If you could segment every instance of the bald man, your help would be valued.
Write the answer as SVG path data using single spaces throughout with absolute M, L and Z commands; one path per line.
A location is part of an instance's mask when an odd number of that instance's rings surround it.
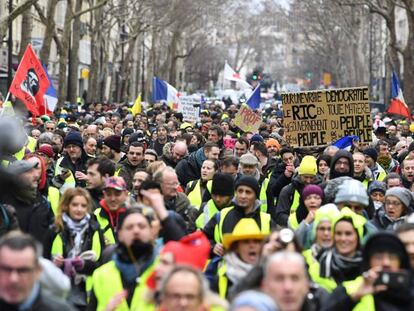
M 171 147 L 170 152 L 169 154 L 164 152 L 164 153 L 161 159 L 163 160 L 166 165 L 175 168 L 178 162 L 182 159 L 188 155 L 188 149 L 187 144 L 183 141 L 178 141 Z

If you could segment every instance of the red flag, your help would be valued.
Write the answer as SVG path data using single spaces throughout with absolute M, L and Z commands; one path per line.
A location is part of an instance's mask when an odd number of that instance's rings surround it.
M 30 44 L 29 44 L 25 52 L 14 77 L 9 92 L 14 95 L 19 99 L 23 101 L 27 109 L 35 116 L 40 115 L 39 109 L 44 106 L 44 99 L 43 97 L 50 83 L 48 78 L 40 62 L 36 56 Z

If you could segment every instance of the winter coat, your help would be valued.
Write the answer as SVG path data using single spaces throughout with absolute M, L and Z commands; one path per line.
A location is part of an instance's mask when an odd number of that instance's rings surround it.
M 354 169 L 353 158 L 351 153 L 345 150 L 338 150 L 331 160 L 329 175 L 330 180 L 338 177 L 345 176 L 353 177 L 354 173 Z M 347 173 L 340 173 L 335 170 L 335 166 L 336 162 L 341 158 L 345 158 L 348 159 L 349 163 L 349 172 Z
M 185 158 L 178 162 L 175 168 L 180 184 L 185 187 L 190 181 L 200 179 L 201 175 L 201 168 L 203 163 L 206 158 L 204 153 L 204 149 L 201 148 L 196 151 L 192 153 Z
M 125 159 L 118 163 L 116 167 L 116 172 L 117 176 L 123 177 L 127 185 L 129 191 L 131 191 L 133 187 L 133 178 L 135 173 L 138 168 L 145 168 L 145 162 L 143 161 L 138 165 L 137 166 L 133 166 L 126 157 Z
M 12 230 L 18 230 L 19 228 L 18 222 L 15 209 L 10 205 L 4 204 L 0 204 L 0 237 Z

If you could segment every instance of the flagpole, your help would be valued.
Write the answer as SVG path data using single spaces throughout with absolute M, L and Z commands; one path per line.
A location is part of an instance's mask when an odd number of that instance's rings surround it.
M 224 71 L 223 70 L 222 83 L 222 90 L 224 90 L 224 80 L 225 70 L 227 62 L 227 60 L 225 60 Z
M 254 93 L 259 86 L 260 88 L 260 83 L 258 83 L 258 84 L 251 94 L 250 95 L 248 99 L 246 99 L 246 104 L 254 94 Z
M 2 112 L 1 110 L 0 118 L 2 118 L 4 114 L 5 109 L 4 105 L 8 102 L 9 95 L 10 97 L 10 92 L 8 92 L 5 100 L 3 103 Z

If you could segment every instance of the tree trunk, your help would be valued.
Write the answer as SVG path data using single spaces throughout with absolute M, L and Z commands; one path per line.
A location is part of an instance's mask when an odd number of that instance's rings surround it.
M 49 62 L 50 55 L 51 45 L 53 38 L 55 27 L 55 23 L 54 18 L 58 1 L 59 0 L 48 0 L 47 9 L 46 22 L 44 34 L 43 44 L 40 53 L 40 58 L 43 63 L 47 66 Z
M 413 56 L 414 50 L 414 7 L 410 13 L 407 9 L 408 34 L 407 44 L 404 50 L 403 56 L 404 64 L 404 98 L 407 104 L 412 110 L 414 107 L 414 54 Z
M 27 47 L 31 42 L 33 25 L 33 19 L 31 9 L 27 9 L 22 15 L 21 34 L 21 36 L 20 49 L 18 57 L 19 60 L 22 59 L 24 53 Z
M 78 56 L 81 37 L 81 26 L 80 15 L 73 19 L 72 28 L 72 38 L 71 42 L 72 42 L 71 48 L 69 52 L 69 60 L 70 64 L 69 68 L 68 91 L 67 98 L 71 103 L 75 103 L 78 95 L 78 88 L 79 54 Z M 82 0 L 76 0 L 75 8 L 75 12 L 81 11 L 82 7 Z
M 177 59 L 176 54 L 177 56 L 178 51 L 177 51 L 180 38 L 180 35 L 178 31 L 174 31 L 171 41 L 170 45 L 170 49 L 169 58 L 170 56 L 169 63 L 169 67 L 168 65 L 169 70 L 168 75 L 169 83 L 174 86 L 176 85 L 176 75 L 177 63 Z
M 146 98 L 149 102 L 151 92 L 152 84 L 152 80 L 156 73 L 154 67 L 155 69 L 156 55 L 156 50 L 155 52 L 156 47 L 157 31 L 153 28 L 151 36 L 151 45 L 148 58 L 146 72 L 146 77 L 145 90 Z
M 59 104 L 63 104 L 65 100 L 67 92 L 66 93 L 67 79 L 67 68 L 69 52 L 69 45 L 71 30 L 72 10 L 71 1 L 68 1 L 67 4 L 65 16 L 65 20 L 63 34 L 61 41 L 62 50 L 59 56 L 59 69 L 58 90 L 58 94 Z

